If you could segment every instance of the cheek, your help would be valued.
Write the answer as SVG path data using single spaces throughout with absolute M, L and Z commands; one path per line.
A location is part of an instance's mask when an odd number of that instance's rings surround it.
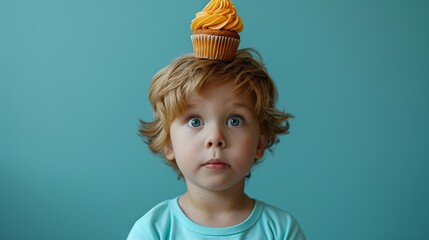
M 191 156 L 195 154 L 197 149 L 198 149 L 198 142 L 196 141 L 196 137 L 187 136 L 186 133 L 179 133 L 181 134 L 176 134 L 172 135 L 171 140 L 172 147 L 174 151 L 176 159 L 176 162 L 182 161 L 186 161 L 186 159 L 190 159 Z
M 181 127 L 177 127 L 171 127 L 170 132 L 170 138 L 171 144 L 172 144 L 174 148 L 176 148 L 183 143 L 183 141 L 187 138 L 186 133 Z
M 257 131 L 254 129 L 250 129 L 248 130 L 242 131 L 238 132 L 238 131 L 231 134 L 231 136 L 234 140 L 235 137 L 235 142 L 241 145 L 248 147 L 249 149 L 256 148 L 259 142 L 259 131 Z
M 236 139 L 235 141 L 236 141 L 235 147 L 237 150 L 237 154 L 239 154 L 245 158 L 246 159 L 254 159 L 255 156 L 257 151 L 259 140 L 258 142 L 257 137 L 253 136 L 247 136 L 245 137 Z

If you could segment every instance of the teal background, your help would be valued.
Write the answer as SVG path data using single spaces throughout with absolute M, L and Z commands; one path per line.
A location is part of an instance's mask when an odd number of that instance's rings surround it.
M 138 119 L 151 120 L 152 111 L 147 100 L 149 80 L 162 67 L 182 54 L 191 52 L 189 23 L 194 16 L 208 1 L 88 0 L 1 0 L 0 8 L 0 239 L 125 239 L 134 221 L 160 201 L 177 196 L 185 190 L 183 182 L 157 157 L 152 155 L 137 134 Z M 297 217 L 309 239 L 429 239 L 427 227 L 429 215 L 429 148 L 428 144 L 429 92 L 429 1 L 375 0 L 276 1 L 234 0 L 235 4 L 244 21 L 241 47 L 252 47 L 259 50 L 279 88 L 280 96 L 278 106 L 296 116 L 291 122 L 291 134 L 282 137 L 273 154 L 267 153 L 265 162 L 256 167 L 247 187 L 249 195 L 288 210 Z

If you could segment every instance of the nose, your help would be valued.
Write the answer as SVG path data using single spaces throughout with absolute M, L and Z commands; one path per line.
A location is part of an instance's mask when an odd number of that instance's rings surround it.
M 212 126 L 209 130 L 208 128 L 208 132 L 205 144 L 206 147 L 209 148 L 215 147 L 224 148 L 226 147 L 226 142 L 223 135 L 221 130 L 220 127 L 216 126 Z

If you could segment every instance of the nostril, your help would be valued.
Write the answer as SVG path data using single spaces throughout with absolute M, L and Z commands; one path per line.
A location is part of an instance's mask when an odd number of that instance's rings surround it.
M 223 148 L 225 147 L 225 143 L 223 139 L 213 140 L 214 139 L 209 139 L 206 144 L 206 146 L 210 148 L 215 147 Z

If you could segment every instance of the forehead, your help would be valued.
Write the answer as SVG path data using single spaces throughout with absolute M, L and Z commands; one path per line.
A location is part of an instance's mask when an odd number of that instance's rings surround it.
M 236 90 L 232 81 L 227 83 L 219 84 L 210 84 L 201 88 L 198 92 L 194 92 L 187 97 L 186 103 L 188 108 L 198 106 L 202 106 L 212 104 L 217 104 L 221 106 L 228 107 L 243 107 L 253 112 L 254 108 L 252 99 L 249 95 Z

